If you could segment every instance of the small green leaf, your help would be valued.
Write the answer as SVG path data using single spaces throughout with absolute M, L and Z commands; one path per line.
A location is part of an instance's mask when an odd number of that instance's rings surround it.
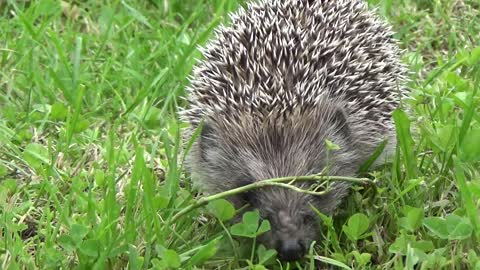
M 221 238 L 222 237 L 220 237 L 211 241 L 207 244 L 200 247 L 196 253 L 189 259 L 188 263 L 191 265 L 198 265 L 202 263 L 210 258 L 215 255 L 218 250 L 218 243 Z
M 249 211 L 245 213 L 244 214 L 242 218 L 243 223 L 248 226 L 252 226 L 255 227 L 255 231 L 256 231 L 258 224 L 258 223 L 260 219 L 260 215 L 258 210 L 254 210 L 256 211 Z
M 441 249 L 436 249 L 429 253 L 425 259 L 422 263 L 422 270 L 425 266 L 425 269 L 444 269 L 447 264 L 448 260 L 447 261 L 447 256 L 445 256 L 445 248 L 439 248 Z
M 271 229 L 268 220 L 263 220 L 260 226 L 258 225 L 260 217 L 258 210 L 253 211 L 245 212 L 242 218 L 242 223 L 234 224 L 231 228 L 231 232 L 233 235 L 250 238 L 254 238 L 259 235 Z
M 372 255 L 368 253 L 361 253 L 361 254 L 356 250 L 355 250 L 351 252 L 353 254 L 358 265 L 360 267 L 367 265 L 371 260 Z
M 416 240 L 414 236 L 409 234 L 402 230 L 400 236 L 397 237 L 394 242 L 390 245 L 389 250 L 390 253 L 398 253 L 402 255 L 406 255 L 407 249 L 407 248 L 411 243 L 415 243 Z
M 270 224 L 268 220 L 263 220 L 259 228 L 258 229 L 257 233 L 256 235 L 258 236 L 270 230 L 271 229 Z
M 235 209 L 231 203 L 224 199 L 221 199 L 210 202 L 207 206 L 207 209 L 215 216 L 221 221 L 225 221 L 229 220 L 233 217 L 235 213 Z
M 163 254 L 162 258 L 168 267 L 177 268 L 179 268 L 181 265 L 180 257 L 178 255 L 176 251 L 169 249 L 168 249 L 163 252 Z
M 30 141 L 33 137 L 33 135 L 29 129 L 25 128 L 18 130 L 18 131 L 15 136 L 15 140 L 19 141 L 20 142 L 25 142 Z
M 469 221 L 469 219 L 452 214 L 451 214 L 446 217 L 446 224 L 449 235 L 449 239 L 454 240 L 461 240 L 466 239 L 470 237 L 473 231 L 473 228 Z
M 411 243 L 412 247 L 420 250 L 426 253 L 427 252 L 433 251 L 435 247 L 434 246 L 432 242 L 432 241 L 423 240 L 419 240 Z
M 456 131 L 455 127 L 452 125 L 442 125 L 440 123 L 436 129 L 436 133 L 428 137 L 431 141 L 440 151 L 445 152 L 449 150 L 450 148 L 454 146 L 454 141 L 452 140 L 452 136 L 454 136 Z
M 444 78 L 451 86 L 455 87 L 456 91 L 464 91 L 468 89 L 468 82 L 456 73 L 452 72 L 447 72 L 444 74 Z
M 115 246 L 117 247 L 112 248 L 108 254 L 108 258 L 113 258 L 125 253 L 129 250 L 129 246 L 126 244 L 122 244 L 124 245 Z
M 75 133 L 79 133 L 84 131 L 90 127 L 90 122 L 88 120 L 84 119 L 80 120 L 75 123 L 74 131 Z
M 406 260 L 406 269 L 414 269 L 414 267 L 418 262 L 420 259 L 418 255 L 417 257 L 417 253 L 416 250 L 409 245 L 408 245 L 407 249 Z
M 434 250 L 434 246 L 432 242 L 424 240 L 417 241 L 414 235 L 409 234 L 402 230 L 400 235 L 396 238 L 395 242 L 390 245 L 389 250 L 390 253 L 396 253 L 402 255 L 407 255 L 409 248 L 413 248 L 414 255 L 422 259 L 423 260 L 426 256 L 426 252 L 430 252 L 430 251 Z
M 94 172 L 94 177 L 96 185 L 103 187 L 105 184 L 106 183 L 105 172 L 99 169 Z
M 101 246 L 99 241 L 95 239 L 89 239 L 82 242 L 79 248 L 80 252 L 90 257 L 98 257 L 98 256 L 100 252 L 100 246 Z
M 327 139 L 325 139 L 326 146 L 328 150 L 337 150 L 341 149 L 340 146 Z
M 35 143 L 31 143 L 25 147 L 25 149 L 23 153 L 23 157 L 28 164 L 30 166 L 35 169 L 39 169 L 42 168 L 43 164 L 48 164 L 49 162 L 49 154 L 48 149 L 44 146 L 40 144 Z
M 423 209 L 406 206 L 404 210 L 405 215 L 406 216 L 399 219 L 398 222 L 399 225 L 409 231 L 412 232 L 418 228 L 419 228 L 422 223 L 423 217 Z
M 85 225 L 79 224 L 72 224 L 70 228 L 70 235 L 75 244 L 79 244 L 87 234 L 89 230 Z
M 268 249 L 268 251 L 264 245 L 260 245 L 257 250 L 258 260 L 260 261 L 257 263 L 264 265 L 270 260 L 274 258 L 277 253 L 276 250 L 272 249 Z
M 62 103 L 60 102 L 56 102 L 51 106 L 50 115 L 50 119 L 53 120 L 65 120 L 67 116 L 68 112 L 68 110 L 66 106 Z
M 472 97 L 472 94 L 468 92 L 458 92 L 454 94 L 454 100 L 456 101 L 456 105 L 457 104 L 463 108 L 467 107 L 469 102 Z
M 151 262 L 153 266 L 154 267 L 149 269 L 160 270 L 166 269 L 169 267 L 165 264 L 167 263 L 163 260 L 160 260 L 156 258 L 155 258 L 151 260 Z
M 480 46 L 475 48 L 474 48 L 471 53 L 470 56 L 468 63 L 473 66 L 478 65 L 480 62 Z
M 367 230 L 369 226 L 369 220 L 367 216 L 361 213 L 357 213 L 349 218 L 347 225 L 343 225 L 343 230 L 351 241 L 355 241 L 365 237 L 367 236 L 363 234 L 367 231 Z
M 71 252 L 72 251 L 76 250 L 76 246 L 74 242 L 70 236 L 68 235 L 62 235 L 58 237 L 57 242 L 66 250 Z
M 234 224 L 230 229 L 231 234 L 237 236 L 249 238 L 254 238 L 255 236 L 255 234 L 250 232 L 245 224 L 241 223 L 236 223 L 238 224 Z
M 480 179 L 475 179 L 477 180 L 473 180 L 467 183 L 467 185 L 469 189 L 472 193 L 473 194 L 478 198 L 480 198 Z
M 164 209 L 168 206 L 169 200 L 164 194 L 160 194 L 156 196 L 155 195 L 153 202 L 154 209 L 159 210 Z
M 0 178 L 6 176 L 8 172 L 6 167 L 4 165 L 0 164 Z
M 3 179 L 0 183 L 0 187 L 2 187 L 6 189 L 7 193 L 14 194 L 18 187 L 19 181 L 14 179 L 8 178 L 4 180 Z M 1 174 L 0 176 L 1 178 Z
M 467 257 L 469 264 L 469 265 L 473 266 L 478 264 L 479 262 L 480 264 L 480 259 L 476 253 L 473 249 L 470 249 L 468 255 L 468 259 Z
M 447 226 L 445 220 L 445 219 L 438 217 L 428 217 L 424 219 L 423 224 L 428 229 L 435 235 L 440 238 L 443 239 L 448 239 L 448 233 Z
M 465 136 L 461 146 L 461 159 L 469 162 L 473 162 L 480 161 L 480 128 L 476 128 L 478 129 L 473 129 L 468 132 Z

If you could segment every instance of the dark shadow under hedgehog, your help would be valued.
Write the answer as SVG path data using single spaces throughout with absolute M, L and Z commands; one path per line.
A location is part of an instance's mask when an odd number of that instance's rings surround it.
M 326 138 L 340 146 L 340 150 L 329 153 L 329 175 L 353 176 L 383 140 L 388 139 L 388 144 L 379 160 L 384 160 L 396 143 L 391 114 L 406 93 L 405 83 L 406 69 L 400 62 L 400 51 L 389 27 L 360 0 L 264 0 L 252 4 L 232 15 L 230 26 L 218 28 L 214 39 L 208 43 L 202 51 L 204 59 L 195 66 L 188 93 L 189 108 L 181 112 L 182 119 L 190 124 L 188 135 L 204 121 L 203 128 L 188 157 L 187 166 L 197 187 L 208 193 L 216 193 L 261 180 L 285 176 L 309 175 L 321 172 L 326 166 Z M 270 221 L 272 229 L 262 240 L 264 244 L 277 250 L 282 260 L 296 260 L 304 255 L 311 242 L 318 237 L 319 224 L 309 203 L 328 215 L 348 193 L 349 184 L 338 182 L 326 196 L 315 196 L 280 188 L 264 188 L 230 199 L 238 206 L 247 203 L 259 210 L 262 217 Z

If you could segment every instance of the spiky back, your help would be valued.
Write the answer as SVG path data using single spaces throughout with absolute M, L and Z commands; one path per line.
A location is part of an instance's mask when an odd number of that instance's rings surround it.
M 264 0 L 249 5 L 232 16 L 231 26 L 218 28 L 214 39 L 202 50 L 205 59 L 195 66 L 189 89 L 189 108 L 183 112 L 183 118 L 196 126 L 202 117 L 220 117 L 227 121 L 234 121 L 239 112 L 248 112 L 261 118 L 273 112 L 290 113 L 293 109 L 313 107 L 326 96 L 336 100 L 340 99 L 347 102 L 347 113 L 358 121 L 369 122 L 369 127 L 387 128 L 391 126 L 390 116 L 393 109 L 397 107 L 399 98 L 406 91 L 401 87 L 406 68 L 399 62 L 399 51 L 389 27 L 385 24 L 359 0 Z

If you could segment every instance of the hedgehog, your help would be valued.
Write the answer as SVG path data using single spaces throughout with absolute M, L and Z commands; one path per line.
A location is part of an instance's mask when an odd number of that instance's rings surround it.
M 187 106 L 180 111 L 181 119 L 188 123 L 187 139 L 191 138 L 197 128 L 201 128 L 188 154 L 186 167 L 195 186 L 207 194 L 220 192 L 270 178 L 318 174 L 327 168 L 329 175 L 356 176 L 358 169 L 386 139 L 387 144 L 375 165 L 387 161 L 396 146 L 395 130 L 391 113 L 400 106 L 401 99 L 406 96 L 406 68 L 401 62 L 401 51 L 390 26 L 379 17 L 362 0 L 261 0 L 248 4 L 230 16 L 230 24 L 217 27 L 212 39 L 200 50 L 203 56 L 194 66 L 187 88 Z M 230 197 L 231 202 L 236 206 L 248 205 L 259 211 L 261 218 L 270 221 L 271 229 L 259 239 L 265 246 L 276 249 L 282 261 L 292 261 L 302 258 L 313 241 L 319 239 L 321 223 L 313 208 L 325 214 L 331 214 L 349 193 L 350 185 L 345 182 L 335 182 L 325 195 L 317 196 L 279 187 L 265 187 Z M 329 151 L 326 145 L 327 139 L 340 147 L 337 151 Z M 296 183 L 299 187 L 308 188 L 312 183 Z

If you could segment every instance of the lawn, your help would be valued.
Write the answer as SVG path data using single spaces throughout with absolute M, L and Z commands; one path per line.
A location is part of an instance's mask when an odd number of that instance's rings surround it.
M 0 3 L 0 269 L 313 269 L 314 264 L 344 269 L 480 269 L 480 2 L 476 0 L 372 0 L 368 3 L 391 24 L 404 51 L 403 60 L 410 70 L 411 97 L 395 117 L 400 142 L 393 162 L 361 176 L 370 178 L 374 184 L 356 185 L 348 199 L 334 217 L 323 216 L 322 239 L 302 262 L 281 265 L 272 251 L 250 240 L 257 232 L 246 233 L 246 237 L 236 237 L 238 230 L 231 230 L 231 206 L 220 200 L 178 215 L 179 211 L 193 205 L 201 197 L 192 188 L 189 176 L 183 169 L 184 152 L 181 135 L 185 125 L 177 120 L 176 107 L 184 105 L 185 88 L 193 66 L 200 55 L 197 46 L 206 43 L 217 26 L 228 21 L 228 14 L 246 3 L 237 0 L 63 1 L 7 1 Z M 256 223 L 255 214 L 251 212 L 244 223 Z

